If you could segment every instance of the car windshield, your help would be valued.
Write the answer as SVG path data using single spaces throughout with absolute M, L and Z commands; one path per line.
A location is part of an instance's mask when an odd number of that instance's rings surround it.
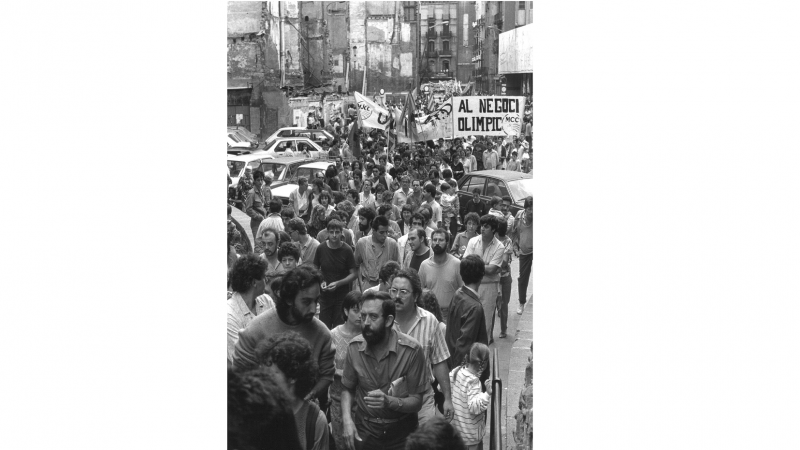
M 287 166 L 285 164 L 269 163 L 262 163 L 261 170 L 265 172 L 265 174 L 270 175 L 273 179 L 273 181 L 283 180 L 285 176 L 285 171 Z
M 245 162 L 241 161 L 234 161 L 228 160 L 228 164 L 230 176 L 233 177 L 238 177 L 240 174 L 245 165 Z
M 242 142 L 236 135 L 232 133 L 228 133 L 228 136 L 237 143 Z
M 533 195 L 533 179 L 531 178 L 529 179 L 523 179 L 512 181 L 507 182 L 508 187 L 512 198 L 517 202 L 521 202 L 527 197 Z
M 322 170 L 320 169 L 304 168 L 299 168 L 296 173 L 294 177 L 295 179 L 299 179 L 299 177 L 305 177 L 307 181 L 308 180 L 313 180 L 316 173 L 318 172 L 322 172 Z

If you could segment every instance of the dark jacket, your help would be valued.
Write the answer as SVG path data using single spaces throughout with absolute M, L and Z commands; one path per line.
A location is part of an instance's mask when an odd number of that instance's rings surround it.
M 457 290 L 450 306 L 445 336 L 446 344 L 451 356 L 447 359 L 449 371 L 463 363 L 464 357 L 473 343 L 478 342 L 488 345 L 488 338 L 483 309 L 479 299 L 475 294 L 464 286 Z

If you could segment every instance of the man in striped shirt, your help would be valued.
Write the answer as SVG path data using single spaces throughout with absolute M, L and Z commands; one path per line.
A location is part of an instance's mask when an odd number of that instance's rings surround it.
M 443 410 L 446 420 L 451 420 L 453 416 L 453 407 L 451 399 L 449 372 L 447 361 L 450 355 L 446 343 L 445 338 L 438 321 L 433 314 L 417 306 L 417 302 L 422 294 L 422 286 L 416 270 L 407 268 L 401 270 L 395 275 L 389 292 L 395 302 L 396 314 L 395 321 L 399 330 L 417 340 L 423 348 L 426 362 L 430 367 L 429 374 L 430 379 L 422 398 L 422 406 L 418 414 L 419 424 L 422 425 L 435 416 L 437 411 L 434 402 L 434 392 L 431 383 L 434 378 L 438 381 L 441 391 L 444 395 L 444 401 Z

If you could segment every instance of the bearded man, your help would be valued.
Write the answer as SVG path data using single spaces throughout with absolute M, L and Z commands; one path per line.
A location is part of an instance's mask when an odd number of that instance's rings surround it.
M 399 331 L 394 327 L 396 312 L 395 303 L 388 293 L 371 291 L 364 295 L 360 313 L 362 334 L 349 341 L 342 379 L 343 389 L 341 399 L 345 443 L 348 449 L 375 450 L 404 450 L 406 438 L 418 427 L 418 414 L 422 406 L 422 397 L 429 386 L 429 370 L 422 346 L 417 340 Z M 357 402 L 355 416 L 351 411 L 353 401 Z M 360 441 L 357 448 L 356 441 Z
M 236 371 L 243 371 L 255 368 L 258 364 L 255 349 L 272 336 L 288 331 L 294 331 L 309 342 L 312 348 L 313 357 L 317 360 L 319 371 L 318 381 L 309 393 L 305 396 L 306 400 L 316 397 L 321 397 L 321 404 L 325 403 L 328 387 L 333 382 L 335 353 L 331 346 L 332 338 L 329 330 L 315 315 L 320 296 L 321 275 L 314 267 L 300 265 L 285 274 L 279 288 L 276 292 L 275 308 L 258 315 L 239 335 L 239 339 L 235 347 L 233 358 L 233 366 Z

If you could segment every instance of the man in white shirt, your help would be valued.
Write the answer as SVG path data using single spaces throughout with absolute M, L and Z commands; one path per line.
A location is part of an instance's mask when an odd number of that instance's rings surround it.
M 432 228 L 437 228 L 441 227 L 442 221 L 442 212 L 441 205 L 435 200 L 436 192 L 436 187 L 431 184 L 424 185 L 423 194 L 424 201 L 423 205 L 430 207 L 432 211 L 432 215 L 431 222 L 437 226 Z
M 500 270 L 505 249 L 504 245 L 496 238 L 495 233 L 497 229 L 498 217 L 488 214 L 480 218 L 481 234 L 473 238 L 468 242 L 464 257 L 474 254 L 479 256 L 485 265 L 485 274 L 478 291 L 484 311 L 490 345 L 493 341 L 494 315 L 498 298 L 501 294 L 500 285 Z
M 300 177 L 298 180 L 298 188 L 293 191 L 289 194 L 289 203 L 295 211 L 295 217 L 305 218 L 307 219 L 310 214 L 309 205 L 309 197 L 310 191 L 308 188 L 308 180 L 304 177 Z
M 295 245 L 299 245 L 301 254 L 300 258 L 303 264 L 312 264 L 315 259 L 316 251 L 320 244 L 316 239 L 307 234 L 307 229 L 306 224 L 302 219 L 294 218 L 289 221 L 287 229 L 286 229 Z
M 281 216 L 281 212 L 283 205 L 279 199 L 273 198 L 269 203 L 269 214 L 265 220 L 260 223 L 255 237 L 260 237 L 264 229 L 270 228 L 279 231 L 284 231 L 284 224 Z
M 408 197 L 412 193 L 410 188 L 411 181 L 409 175 L 403 175 L 401 178 L 401 188 L 396 191 L 395 192 L 392 200 L 392 204 L 399 208 L 401 208 L 406 204 Z

